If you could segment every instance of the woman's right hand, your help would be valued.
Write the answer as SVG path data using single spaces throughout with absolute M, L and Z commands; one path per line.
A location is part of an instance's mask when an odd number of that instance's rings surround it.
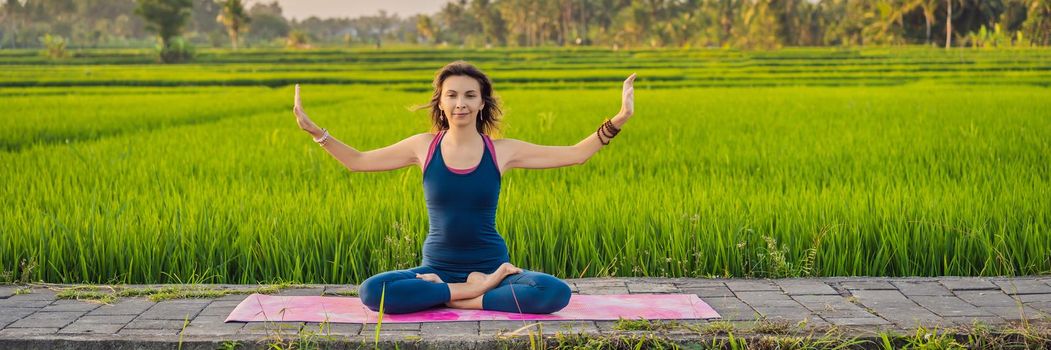
M 300 128 L 306 131 L 316 138 L 322 136 L 322 129 L 312 122 L 303 110 L 300 95 L 300 89 L 299 84 L 295 84 L 295 92 L 293 112 L 297 119 L 297 122 Z

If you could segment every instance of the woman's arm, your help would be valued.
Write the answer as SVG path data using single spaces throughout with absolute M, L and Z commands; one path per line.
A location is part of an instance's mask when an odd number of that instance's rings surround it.
M 411 136 L 389 146 L 370 151 L 361 152 L 331 137 L 324 143 L 323 148 L 349 170 L 362 172 L 381 171 L 393 170 L 420 163 L 419 157 L 415 151 L 428 135 L 424 133 Z
M 543 169 L 583 164 L 604 146 L 596 133 L 592 132 L 583 140 L 572 146 L 550 146 L 538 145 L 514 139 L 506 139 L 501 142 L 508 145 L 510 155 L 506 168 L 515 168 Z M 633 114 L 633 84 L 636 74 L 632 74 L 624 82 L 622 93 L 622 108 L 611 120 L 615 127 L 619 129 L 624 125 Z
M 361 152 L 339 141 L 331 136 L 324 140 L 322 146 L 326 151 L 351 171 L 382 171 L 396 169 L 411 165 L 420 163 L 419 156 L 416 151 L 421 143 L 426 143 L 430 135 L 425 133 L 411 136 L 390 146 L 366 152 Z M 322 138 L 324 131 L 311 121 L 302 108 L 298 83 L 295 87 L 295 95 L 293 111 L 301 128 L 309 133 L 316 139 Z

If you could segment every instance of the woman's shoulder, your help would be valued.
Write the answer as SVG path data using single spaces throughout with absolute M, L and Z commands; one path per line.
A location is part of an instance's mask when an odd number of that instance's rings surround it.
M 428 142 L 434 139 L 438 134 L 438 132 L 423 132 L 425 133 L 420 133 L 412 135 L 408 138 L 415 140 L 420 141 L 428 141 Z
M 494 146 L 498 145 L 513 146 L 522 143 L 522 141 L 516 139 L 508 138 L 494 138 L 490 137 L 491 142 L 495 145 Z
M 432 142 L 436 140 L 438 132 L 426 132 L 422 133 L 415 134 L 407 138 L 418 147 L 425 149 L 429 149 Z

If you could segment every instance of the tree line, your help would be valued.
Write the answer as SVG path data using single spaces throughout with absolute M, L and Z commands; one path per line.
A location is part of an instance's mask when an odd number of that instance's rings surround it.
M 43 47 L 47 38 L 56 37 L 73 47 L 148 47 L 159 41 L 162 48 L 184 45 L 236 48 L 246 46 L 373 45 L 379 47 L 389 43 L 478 47 L 600 46 L 613 48 L 692 47 L 773 48 L 789 46 L 850 46 L 918 44 L 949 46 L 1051 45 L 1051 0 L 545 0 L 456 0 L 447 2 L 437 13 L 403 17 L 382 11 L 374 15 L 351 18 L 309 18 L 302 20 L 287 20 L 277 2 L 247 4 L 242 0 L 5 0 L 0 7 L 0 48 Z

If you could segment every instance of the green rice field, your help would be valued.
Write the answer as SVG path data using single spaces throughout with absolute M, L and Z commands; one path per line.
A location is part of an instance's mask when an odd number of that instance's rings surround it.
M 428 101 L 434 72 L 449 61 L 465 58 L 491 75 L 505 112 L 500 136 L 549 145 L 574 145 L 619 110 L 621 81 L 636 71 L 635 113 L 620 135 L 583 165 L 545 170 L 513 169 L 504 175 L 496 223 L 515 265 L 561 277 L 622 276 L 702 277 L 1024 275 L 1051 273 L 1051 49 L 997 50 L 893 48 L 885 49 L 790 49 L 768 52 L 725 50 L 665 50 L 613 51 L 596 49 L 420 50 L 203 51 L 193 64 L 154 65 L 147 51 L 88 50 L 64 61 L 49 61 L 35 51 L 0 50 L 0 281 L 22 278 L 52 282 L 167 283 L 191 280 L 215 283 L 299 282 L 312 283 L 359 283 L 376 272 L 417 267 L 428 226 L 419 167 L 384 172 L 350 173 L 300 130 L 291 111 L 294 83 L 301 83 L 306 113 L 335 137 L 360 150 L 376 149 L 429 129 L 426 113 L 407 108 Z

